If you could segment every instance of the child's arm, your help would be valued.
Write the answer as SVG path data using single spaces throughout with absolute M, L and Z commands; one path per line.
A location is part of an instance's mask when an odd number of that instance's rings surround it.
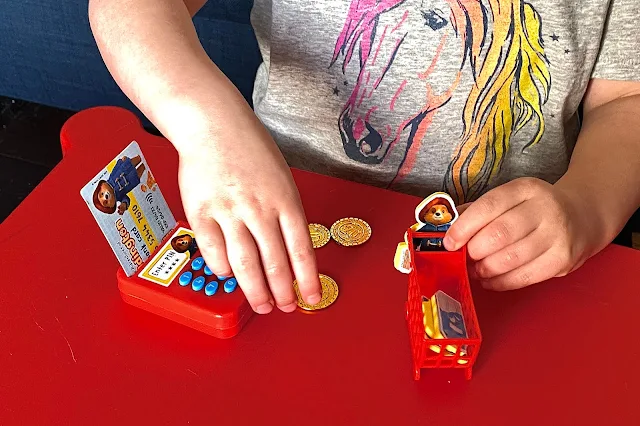
M 499 290 L 518 288 L 568 273 L 582 265 L 587 259 L 601 250 L 616 237 L 635 210 L 640 206 L 640 82 L 593 80 L 584 98 L 584 122 L 567 172 L 554 186 L 535 179 L 518 179 L 490 191 L 469 206 L 450 229 L 445 240 L 445 246 L 450 250 L 468 242 L 468 254 L 476 261 L 476 272 L 487 287 Z
M 289 259 L 303 295 L 309 304 L 320 301 L 320 285 L 308 228 L 298 193 L 287 165 L 274 142 L 237 89 L 211 61 L 199 42 L 191 17 L 205 0 L 91 0 L 89 4 L 90 23 L 99 48 L 108 68 L 124 92 L 175 146 L 180 156 L 179 180 L 184 208 L 189 222 L 197 236 L 203 255 L 216 274 L 223 276 L 233 272 L 252 306 L 259 313 L 269 312 L 274 303 L 287 313 L 297 308 L 289 263 Z
M 640 82 L 592 80 L 584 99 L 584 117 L 581 133 L 571 159 L 568 171 L 557 184 L 579 197 L 582 205 L 586 206 L 588 214 L 601 231 L 594 243 L 593 251 L 597 252 L 606 246 L 617 236 L 631 216 L 640 206 Z

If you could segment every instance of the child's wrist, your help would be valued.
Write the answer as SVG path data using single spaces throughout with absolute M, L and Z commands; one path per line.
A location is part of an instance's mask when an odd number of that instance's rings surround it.
M 242 117 L 253 113 L 246 101 L 234 86 L 213 76 L 206 76 L 203 81 L 194 84 L 177 86 L 165 93 L 158 94 L 152 99 L 148 109 L 150 119 L 158 129 L 174 146 L 179 153 L 196 152 L 204 146 L 209 146 L 213 141 L 222 137 L 229 128 Z
M 566 199 L 570 204 L 571 214 L 577 216 L 575 221 L 582 222 L 579 231 L 587 240 L 588 257 L 597 253 L 613 241 L 624 225 L 625 221 L 619 215 L 612 211 L 605 198 L 611 194 L 602 194 L 593 188 L 570 178 L 572 176 L 564 176 L 553 186 L 563 193 Z

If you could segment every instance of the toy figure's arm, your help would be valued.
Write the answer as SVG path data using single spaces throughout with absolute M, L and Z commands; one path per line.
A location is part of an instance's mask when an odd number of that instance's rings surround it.
M 124 213 L 128 208 L 130 204 L 130 199 L 126 196 L 124 196 L 120 203 L 117 210 L 120 215 L 123 215 Z

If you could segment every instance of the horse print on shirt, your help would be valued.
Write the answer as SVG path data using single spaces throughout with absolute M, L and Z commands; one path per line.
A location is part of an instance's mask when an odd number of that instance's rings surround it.
M 343 75 L 352 77 L 352 90 L 339 116 L 338 124 L 346 156 L 364 164 L 379 164 L 384 162 L 393 148 L 402 148 L 402 157 L 391 186 L 408 175 L 415 166 L 417 155 L 434 117 L 463 86 L 461 80 L 472 79 L 461 114 L 459 137 L 443 182 L 443 190 L 451 194 L 460 203 L 474 199 L 488 189 L 491 180 L 499 174 L 512 136 L 527 126 L 534 126 L 525 149 L 540 142 L 545 127 L 542 106 L 547 101 L 551 85 L 551 78 L 541 34 L 542 24 L 539 14 L 530 3 L 520 0 L 351 0 L 344 27 L 338 36 L 330 66 L 340 65 Z M 406 105 L 416 105 L 416 99 L 418 104 L 410 114 L 398 116 L 397 110 L 405 111 Z

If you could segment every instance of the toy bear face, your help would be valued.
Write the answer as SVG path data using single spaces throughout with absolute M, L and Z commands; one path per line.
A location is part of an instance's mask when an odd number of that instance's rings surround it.
M 453 217 L 451 213 L 445 205 L 441 204 L 436 204 L 429 209 L 425 214 L 424 219 L 425 222 L 430 223 L 434 225 L 439 225 L 446 224 L 452 221 Z
M 171 243 L 172 247 L 175 251 L 179 253 L 183 253 L 187 251 L 192 243 L 193 239 L 190 235 L 181 235 L 173 239 Z
M 102 182 L 98 189 L 97 197 L 99 201 L 102 206 L 108 209 L 113 209 L 116 204 L 115 194 L 113 189 L 107 182 Z

